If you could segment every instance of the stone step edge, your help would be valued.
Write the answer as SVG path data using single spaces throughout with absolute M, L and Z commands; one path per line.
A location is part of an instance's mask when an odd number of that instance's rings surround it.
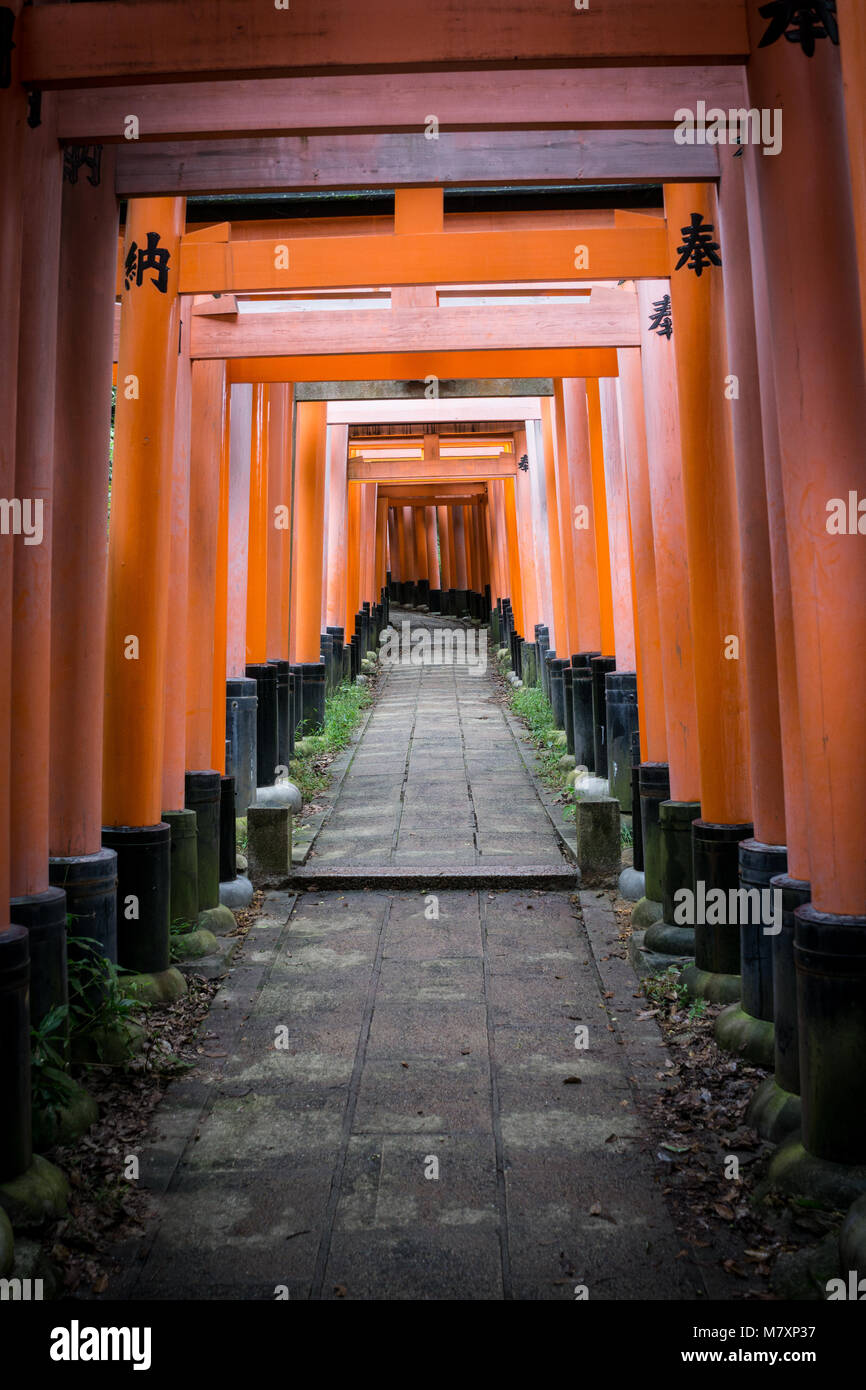
M 314 868 L 309 865 L 293 874 L 284 886 L 297 889 L 316 884 L 324 888 L 362 889 L 366 887 L 407 889 L 415 887 L 419 890 L 440 888 L 517 887 L 550 887 L 577 891 L 579 880 L 575 866 L 512 866 L 490 865 L 439 867 L 432 866 L 423 873 L 413 866 L 341 866 L 337 868 Z

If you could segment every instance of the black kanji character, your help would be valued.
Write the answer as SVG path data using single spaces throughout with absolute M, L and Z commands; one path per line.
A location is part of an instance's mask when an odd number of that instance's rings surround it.
M 77 184 L 79 168 L 85 167 L 89 169 L 88 182 L 94 187 L 99 186 L 101 174 L 101 163 L 102 145 L 93 145 L 91 146 L 69 146 L 64 149 L 63 172 L 63 179 L 72 184 Z
M 659 301 L 654 302 L 650 320 L 650 331 L 657 332 L 659 336 L 664 336 L 670 340 L 672 334 L 671 299 L 669 294 L 665 294 Z
M 523 454 L 518 461 L 518 467 L 523 471 L 528 472 L 529 468 L 528 454 Z
M 715 224 L 704 223 L 701 213 L 692 213 L 690 225 L 681 228 L 681 233 L 684 239 L 683 243 L 676 248 L 681 257 L 674 268 L 678 270 L 687 264 L 700 277 L 705 265 L 721 266 L 722 262 L 718 254 L 720 245 L 711 239 Z
M 170 253 L 167 249 L 158 246 L 160 238 L 158 233 L 147 232 L 147 249 L 139 248 L 136 242 L 132 242 L 125 261 L 124 275 L 126 290 L 130 289 L 134 278 L 135 284 L 141 287 L 145 270 L 152 269 L 158 273 L 150 282 L 163 294 L 167 292 L 167 282 Z
M 828 38 L 838 46 L 839 38 L 837 19 L 836 0 L 815 0 L 811 3 L 801 3 L 797 0 L 771 0 L 759 8 L 760 16 L 770 20 L 769 27 L 759 43 L 759 47 L 769 46 L 783 36 L 787 41 L 800 44 L 803 51 L 809 57 L 814 56 L 816 39 Z

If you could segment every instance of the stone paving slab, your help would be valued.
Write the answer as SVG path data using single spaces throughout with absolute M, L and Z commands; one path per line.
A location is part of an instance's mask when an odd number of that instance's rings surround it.
M 154 1153 L 141 1164 L 159 1193 L 156 1231 L 140 1254 L 125 1291 L 132 1298 L 269 1298 L 284 1284 L 292 1299 L 427 1300 L 574 1299 L 576 1286 L 586 1284 L 591 1298 L 683 1299 L 704 1296 L 700 1273 L 680 1255 L 634 1093 L 632 1041 L 642 1041 L 642 1023 L 626 1038 L 604 991 L 574 895 L 528 890 L 416 892 L 302 893 L 285 924 L 285 895 L 271 915 L 269 961 L 256 975 L 228 980 L 227 1036 L 235 1029 L 232 1051 L 205 1083 L 195 1076 L 174 1087 L 158 1114 Z M 586 894 L 596 935 L 612 930 L 600 900 Z M 575 1048 L 577 1025 L 588 1027 L 588 1048 Z M 222 992 L 210 1012 L 219 1018 Z
M 109 1294 L 136 1299 L 272 1299 L 284 1287 L 292 1300 L 574 1300 L 584 1286 L 591 1298 L 695 1299 L 707 1296 L 700 1269 L 680 1255 L 639 1099 L 662 1086 L 664 1046 L 653 1020 L 637 1021 L 641 1006 L 607 897 L 577 892 L 577 875 L 516 725 L 504 712 L 489 676 L 475 677 L 458 667 L 398 668 L 387 671 L 360 738 L 345 755 L 306 866 L 292 875 L 293 894 L 272 892 L 211 1008 L 207 1026 L 216 1038 L 194 1073 L 173 1085 L 157 1113 L 154 1137 L 141 1156 L 142 1181 L 155 1195 L 155 1221 Z

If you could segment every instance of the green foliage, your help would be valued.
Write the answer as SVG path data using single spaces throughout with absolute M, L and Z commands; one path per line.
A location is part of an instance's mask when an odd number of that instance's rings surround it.
M 360 686 L 345 680 L 326 700 L 324 729 L 312 742 L 313 747 L 293 758 L 289 765 L 289 776 L 301 793 L 304 804 L 310 803 L 329 786 L 330 776 L 323 759 L 336 753 L 346 747 L 366 708 L 370 706 L 373 698 L 368 686 Z
M 66 1070 L 66 1054 L 68 1017 L 69 1011 L 66 1005 L 53 1007 L 36 1027 L 31 1027 L 31 1092 L 33 1109 L 52 1117 L 62 1104 L 68 1093 L 68 1078 Z
M 352 733 L 360 721 L 363 710 L 371 705 L 372 699 L 369 687 L 343 682 L 326 701 L 324 735 L 324 751 L 331 753 L 339 751 L 349 743 Z
M 124 994 L 119 968 L 104 955 L 101 944 L 92 938 L 68 936 L 68 944 L 71 948 L 68 965 L 69 1017 L 70 1040 L 90 1038 L 100 1056 L 99 1035 L 106 1031 L 115 1032 L 141 1004 Z
M 540 765 L 539 778 L 548 786 L 565 790 L 567 774 L 558 764 L 566 749 L 559 745 L 554 745 L 553 740 L 557 731 L 551 706 L 541 687 L 522 686 L 511 690 L 508 695 L 512 710 L 527 726 L 530 740 L 536 748 Z M 563 815 L 563 820 L 574 820 L 574 806 L 566 806 Z
M 621 844 L 624 846 L 630 846 L 634 844 L 632 826 L 621 820 Z

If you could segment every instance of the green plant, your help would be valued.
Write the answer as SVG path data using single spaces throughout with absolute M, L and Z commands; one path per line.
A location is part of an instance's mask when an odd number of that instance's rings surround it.
M 31 1092 L 33 1109 L 50 1116 L 54 1115 L 68 1095 L 69 1081 L 66 1069 L 67 1030 L 69 1010 L 67 1005 L 58 1005 L 51 1009 L 35 1027 L 31 1027 Z
M 102 944 L 89 937 L 68 936 L 67 940 L 69 949 L 68 967 L 69 1027 L 71 1041 L 90 1039 L 99 1057 L 101 1053 L 100 1034 L 106 1031 L 115 1031 L 140 1004 L 123 993 L 120 969 L 104 955 Z
M 706 1011 L 707 1005 L 707 1000 L 701 996 L 693 1000 L 688 1013 L 688 1017 L 690 1021 L 694 1021 L 702 1017 Z
M 623 821 L 621 824 L 621 845 L 626 846 L 630 846 L 634 844 L 632 826 Z
M 362 711 L 371 704 L 373 697 L 368 687 L 355 685 L 346 680 L 326 700 L 324 726 L 311 749 L 295 756 L 289 763 L 289 776 L 298 788 L 305 804 L 314 801 L 317 795 L 326 790 L 331 778 L 321 759 L 339 752 L 347 745 L 362 716 Z

